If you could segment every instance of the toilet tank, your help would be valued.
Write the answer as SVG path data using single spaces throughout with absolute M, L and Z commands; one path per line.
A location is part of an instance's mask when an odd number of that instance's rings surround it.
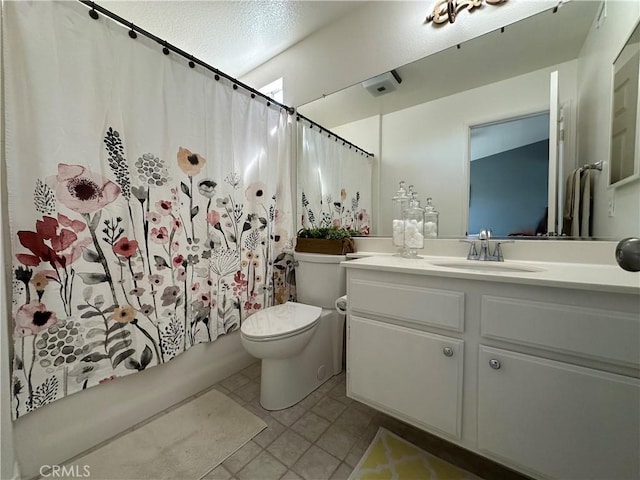
M 295 267 L 297 302 L 317 306 L 322 308 L 335 309 L 335 299 L 346 294 L 346 270 L 340 266 L 340 262 L 346 260 L 346 255 L 330 255 L 310 253 L 294 252 L 294 259 L 297 263 Z

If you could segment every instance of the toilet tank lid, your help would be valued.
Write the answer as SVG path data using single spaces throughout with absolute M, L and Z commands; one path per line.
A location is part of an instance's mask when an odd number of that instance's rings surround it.
M 316 263 L 339 263 L 347 259 L 347 255 L 338 255 L 322 254 L 312 253 L 298 252 L 294 252 L 294 260 L 305 262 Z
M 265 338 L 292 333 L 298 330 L 304 329 L 319 319 L 322 311 L 321 307 L 292 302 L 285 302 L 287 303 L 266 308 L 255 313 L 250 316 L 242 323 L 241 330 L 243 334 L 256 338 Z

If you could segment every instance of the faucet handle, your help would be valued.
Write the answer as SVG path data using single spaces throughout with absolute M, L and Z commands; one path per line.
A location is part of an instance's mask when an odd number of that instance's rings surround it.
M 466 238 L 464 239 L 460 239 L 460 242 L 467 243 L 471 244 L 470 245 L 470 246 L 467 258 L 469 260 L 474 260 L 478 258 L 478 252 L 477 254 L 476 244 L 474 239 Z
M 502 252 L 500 245 L 504 243 L 514 243 L 514 240 L 500 240 L 495 242 L 495 246 L 494 251 L 492 255 L 497 261 L 504 261 L 503 255 Z

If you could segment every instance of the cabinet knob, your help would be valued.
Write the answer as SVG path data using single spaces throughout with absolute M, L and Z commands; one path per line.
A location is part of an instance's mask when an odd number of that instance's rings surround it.
M 452 357 L 454 353 L 453 349 L 449 347 L 444 347 L 443 352 L 443 354 L 447 357 Z
M 493 369 L 497 370 L 501 368 L 501 364 L 499 360 L 495 359 L 491 359 L 489 362 L 490 367 Z

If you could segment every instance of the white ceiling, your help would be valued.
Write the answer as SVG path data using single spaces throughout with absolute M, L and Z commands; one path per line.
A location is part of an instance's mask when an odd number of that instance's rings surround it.
M 127 20 L 189 53 L 235 78 L 240 77 L 321 28 L 358 7 L 364 6 L 366 2 L 358 1 L 280 1 L 250 0 L 237 1 L 175 0 L 169 1 L 123 0 L 99 0 L 95 2 Z
M 476 160 L 534 143 L 549 139 L 549 112 L 529 116 L 507 121 L 474 127 L 470 128 L 470 161 Z

